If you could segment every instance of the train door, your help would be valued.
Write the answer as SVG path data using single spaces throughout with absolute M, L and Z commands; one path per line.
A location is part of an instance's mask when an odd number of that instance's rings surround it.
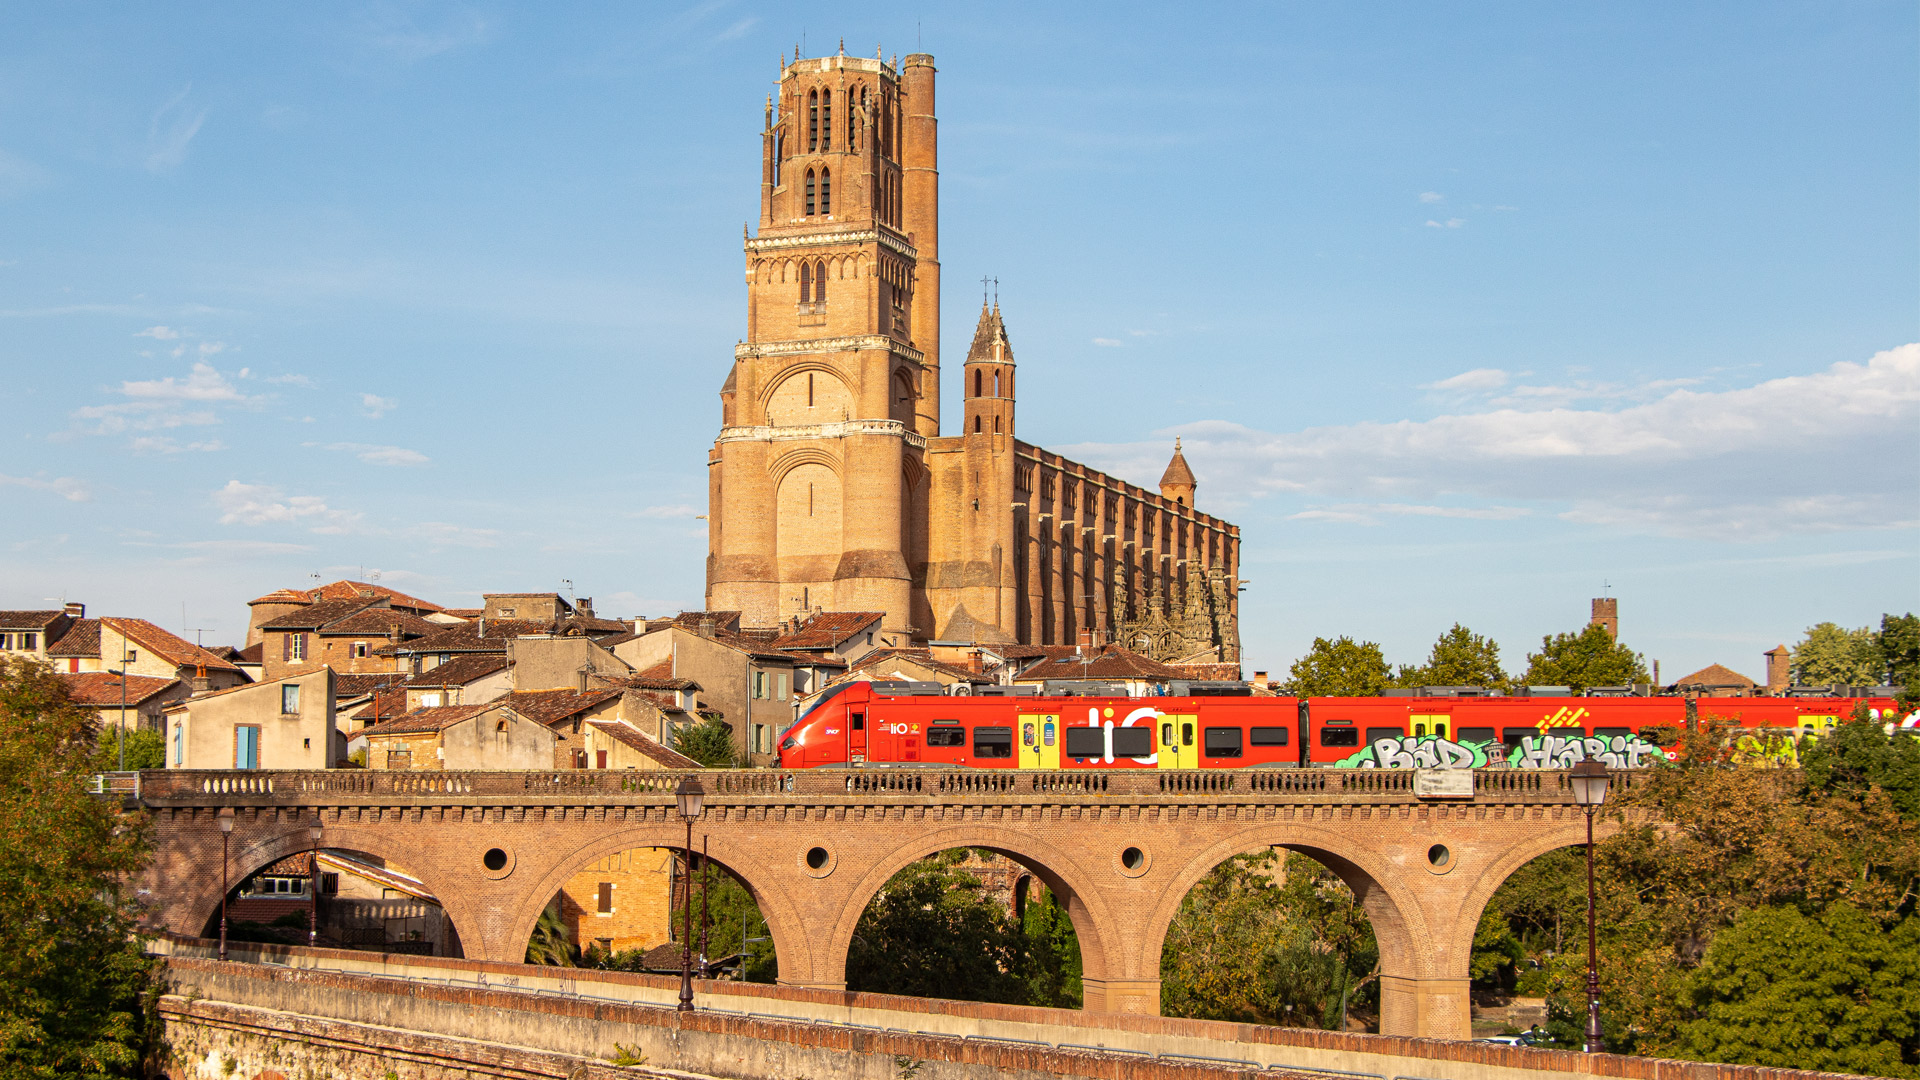
M 1196 744 L 1198 733 L 1198 716 L 1193 714 L 1163 714 L 1157 719 L 1159 740 L 1157 767 L 1161 769 L 1196 769 L 1199 748 Z
M 1421 714 L 1417 713 L 1408 717 L 1411 725 L 1410 733 L 1416 736 L 1436 736 L 1444 740 L 1451 740 L 1450 715 L 1445 713 L 1435 714 Z
M 1060 725 L 1058 714 L 1020 714 L 1018 720 L 1019 769 L 1056 769 L 1060 767 Z
M 848 716 L 849 763 L 865 762 L 867 756 L 868 748 L 866 725 L 866 714 L 864 710 L 852 710 Z

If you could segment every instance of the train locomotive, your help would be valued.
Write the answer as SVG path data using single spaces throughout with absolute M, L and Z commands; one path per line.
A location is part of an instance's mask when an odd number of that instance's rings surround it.
M 1757 752 L 1792 754 L 1792 740 L 1759 740 L 1759 734 L 1819 735 L 1853 714 L 1859 706 L 1912 730 L 1916 719 L 1898 715 L 1890 688 L 1840 688 L 1826 696 L 1698 698 L 1617 694 L 1492 696 L 1458 691 L 1401 696 L 1297 698 L 1249 695 L 1243 684 L 1173 685 L 1169 696 L 997 693 L 949 696 L 936 685 L 855 681 L 830 689 L 781 734 L 779 754 L 781 768 L 854 767 L 1056 769 L 1414 768 L 1564 768 L 1591 758 L 1614 768 L 1641 768 L 1671 760 L 1678 732 L 1690 723 L 1726 725 L 1746 734 Z

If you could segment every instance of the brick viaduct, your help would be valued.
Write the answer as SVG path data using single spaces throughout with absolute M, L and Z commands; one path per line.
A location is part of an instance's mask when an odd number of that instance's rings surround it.
M 1350 885 L 1370 916 L 1383 961 L 1381 1034 L 1465 1038 L 1469 1033 L 1468 964 L 1473 934 L 1486 901 L 1509 874 L 1539 854 L 1583 841 L 1585 825 L 1562 772 L 1486 770 L 1475 773 L 1472 797 L 1433 799 L 1415 796 L 1413 772 L 1364 770 L 1189 772 L 845 771 L 710 770 L 696 773 L 709 795 L 693 835 L 752 892 L 768 924 L 784 985 L 843 989 L 848 946 L 864 907 L 894 873 L 928 854 L 955 847 L 989 848 L 1022 863 L 1063 900 L 1079 938 L 1087 1010 L 1157 1015 L 1161 944 L 1184 895 L 1210 870 L 1233 855 L 1279 846 L 1312 856 Z M 671 793 L 683 774 L 667 772 L 571 772 L 197 771 L 144 772 L 139 798 L 155 815 L 155 859 L 144 887 L 158 922 L 176 934 L 199 935 L 217 910 L 222 870 L 218 812 L 234 809 L 228 869 L 233 882 L 307 846 L 313 821 L 323 826 L 322 847 L 358 851 L 392 861 L 418 876 L 440 899 L 469 959 L 518 962 L 541 911 L 568 878 L 609 853 L 638 847 L 680 847 L 686 834 Z M 1635 783 L 1633 774 L 1615 773 L 1615 793 Z M 1603 836 L 1620 827 L 1610 814 L 1598 824 Z

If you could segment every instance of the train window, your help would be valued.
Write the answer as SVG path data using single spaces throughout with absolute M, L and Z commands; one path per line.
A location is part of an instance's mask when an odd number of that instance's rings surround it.
M 1285 727 L 1253 727 L 1251 731 L 1251 744 L 1256 747 L 1267 746 L 1287 746 L 1289 742 L 1289 729 Z
M 1112 733 L 1113 752 L 1116 757 L 1145 757 L 1154 753 L 1153 732 L 1150 727 L 1116 727 Z
M 1532 727 L 1511 727 L 1502 729 L 1502 742 L 1510 748 L 1517 748 L 1521 746 L 1525 739 L 1539 735 L 1539 729 Z
M 1206 755 L 1210 757 L 1231 758 L 1241 757 L 1243 752 L 1243 730 L 1236 727 L 1209 727 L 1204 730 L 1204 746 Z
M 1496 736 L 1495 729 L 1488 727 L 1459 728 L 1457 732 L 1459 742 L 1486 743 L 1494 741 Z
M 1194 725 L 1191 723 L 1181 723 L 1182 746 L 1190 747 L 1194 745 Z
M 966 734 L 963 728 L 955 727 L 945 728 L 937 727 L 930 727 L 926 733 L 926 744 L 930 747 L 964 747 Z
M 1582 738 L 1586 736 L 1586 732 L 1584 728 L 1576 726 L 1552 727 L 1548 733 L 1554 736 L 1562 738 Z
M 1623 727 L 1599 727 L 1594 730 L 1595 736 L 1610 738 L 1620 736 L 1627 736 L 1631 734 L 1630 729 Z
M 1171 745 L 1174 743 L 1173 726 L 1172 722 L 1166 722 L 1161 725 L 1161 741 L 1162 745 Z
M 1066 728 L 1065 751 L 1068 757 L 1091 758 L 1103 757 L 1105 753 L 1105 737 L 1102 729 L 1095 727 L 1073 726 Z
M 981 758 L 1008 758 L 1012 756 L 1013 742 L 1012 727 L 978 727 L 974 729 L 973 750 L 975 756 Z
M 1322 728 L 1320 735 L 1320 744 L 1324 747 L 1357 747 L 1359 743 L 1359 731 L 1352 728 Z
M 1406 735 L 1403 727 L 1367 727 L 1366 732 L 1366 743 L 1371 744 L 1381 739 L 1397 739 Z

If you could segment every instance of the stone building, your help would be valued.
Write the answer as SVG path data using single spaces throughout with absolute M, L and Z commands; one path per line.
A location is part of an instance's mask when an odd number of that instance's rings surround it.
M 778 97 L 766 105 L 759 231 L 745 238 L 748 323 L 722 390 L 722 427 L 710 454 L 707 608 L 741 612 L 744 627 L 770 627 L 818 610 L 881 612 L 886 646 L 934 640 L 1041 644 L 1110 641 L 1122 627 L 1152 622 L 1167 651 L 1237 662 L 1239 529 L 1194 508 L 1195 480 L 1178 449 L 1158 492 L 1145 490 L 1017 439 L 1014 353 L 998 304 L 984 305 L 962 370 L 961 432 L 942 435 L 938 173 L 933 58 L 919 53 L 897 63 L 841 55 L 783 62 Z

